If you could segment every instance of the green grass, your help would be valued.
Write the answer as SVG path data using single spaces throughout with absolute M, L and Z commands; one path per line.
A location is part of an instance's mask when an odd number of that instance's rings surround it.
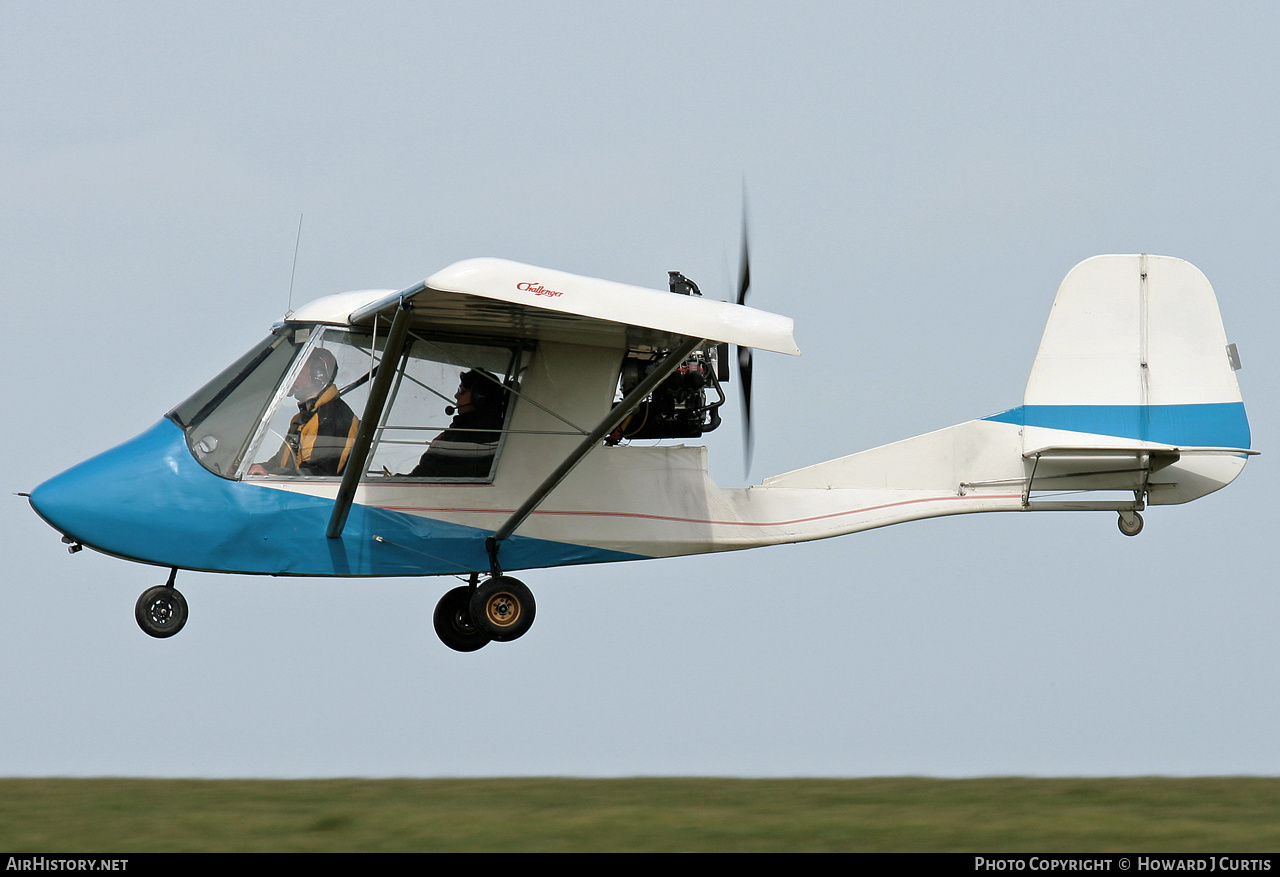
M 937 780 L 908 778 L 832 780 L 636 779 L 608 780 L 535 778 L 479 780 L 266 780 L 0 779 L 0 850 L 11 852 L 295 851 L 1039 851 L 1252 852 L 1280 850 L 1280 779 L 1242 778 L 1024 779 Z

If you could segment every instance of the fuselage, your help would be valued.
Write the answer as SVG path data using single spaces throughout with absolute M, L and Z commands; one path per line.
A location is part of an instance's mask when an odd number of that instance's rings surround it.
M 356 318 L 386 297 L 385 291 L 343 294 L 311 304 L 145 433 L 40 485 L 30 495 L 34 510 L 69 539 L 108 554 L 165 567 L 270 575 L 377 576 L 464 574 L 492 569 L 486 543 L 615 410 L 627 363 L 685 332 L 733 331 L 739 310 L 545 271 L 484 260 L 443 272 L 442 290 L 475 275 L 489 285 L 460 305 L 442 292 L 421 318 L 383 374 L 386 331 Z M 1064 281 L 1022 407 L 767 479 L 746 489 L 722 489 L 708 475 L 705 448 L 676 443 L 599 442 L 551 489 L 500 548 L 506 570 L 694 554 L 824 538 L 927 517 L 989 511 L 1103 509 L 1124 512 L 1194 499 L 1231 483 L 1247 460 L 1251 439 L 1212 289 L 1192 265 L 1166 257 L 1110 256 L 1082 262 Z M 319 362 L 315 389 L 375 425 L 345 526 L 337 537 L 326 535 L 344 474 L 304 463 L 326 441 L 349 442 L 357 429 L 348 414 L 340 437 L 318 436 L 301 387 Z M 791 350 L 790 330 L 740 309 L 755 342 Z M 452 406 L 474 397 L 501 401 L 482 429 Z M 626 308 L 643 332 L 586 315 L 607 307 Z M 540 308 L 551 291 L 569 316 L 528 310 L 517 296 L 535 297 Z M 636 301 L 679 304 L 671 315 L 646 318 Z M 395 374 L 384 405 L 370 389 L 384 374 Z M 467 465 L 432 469 L 432 461 L 453 454 Z M 1102 306 L 1112 309 L 1104 321 L 1092 319 Z

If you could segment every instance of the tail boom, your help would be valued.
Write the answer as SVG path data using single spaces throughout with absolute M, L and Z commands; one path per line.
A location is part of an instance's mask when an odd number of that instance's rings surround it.
M 1185 503 L 1227 486 L 1239 475 L 1252 451 L 1249 425 L 1235 372 L 1239 362 L 1227 341 L 1214 291 L 1202 273 L 1189 263 L 1171 257 L 1140 255 L 1094 257 L 1074 267 L 1061 284 L 1030 376 L 1022 406 L 984 418 L 770 478 L 747 493 L 744 505 L 765 508 L 846 506 L 846 510 L 791 519 L 785 541 L 823 537 L 920 518 L 981 511 L 1034 510 L 1109 510 L 1127 513 L 1152 505 Z

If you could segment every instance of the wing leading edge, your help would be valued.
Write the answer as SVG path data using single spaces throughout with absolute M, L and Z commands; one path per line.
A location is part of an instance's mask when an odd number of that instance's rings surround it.
M 439 330 L 552 339 L 589 344 L 614 344 L 620 336 L 668 347 L 676 336 L 728 343 L 798 356 L 791 318 L 739 305 L 634 286 L 493 258 L 478 258 L 455 263 L 410 288 L 384 296 L 351 312 L 349 322 L 354 325 L 365 324 L 404 301 L 412 305 L 414 322 L 429 323 Z

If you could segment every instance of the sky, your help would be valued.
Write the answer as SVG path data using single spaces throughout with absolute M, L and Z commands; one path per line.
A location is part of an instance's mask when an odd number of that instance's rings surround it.
M 884 776 L 1280 774 L 1280 597 L 1270 563 L 1275 534 L 1276 351 L 1280 116 L 1280 10 L 1271 4 L 975 3 L 44 3 L 8 0 L 0 19 L 0 291 L 5 332 L 0 521 L 0 776 L 268 777 L 565 775 Z M 350 288 L 404 288 L 459 259 L 490 255 L 658 289 L 677 268 L 717 299 L 731 296 L 745 179 L 749 194 L 754 306 L 794 317 L 802 358 L 756 354 L 754 480 L 1017 406 L 1060 279 L 1092 254 L 1145 252 L 1183 257 L 1208 275 L 1245 368 L 1238 373 L 1259 455 L 1231 487 L 1188 505 L 1150 509 L 1140 537 L 1123 538 L 1111 513 L 992 514 L 933 519 L 820 542 L 702 557 L 529 571 L 538 621 L 522 640 L 460 655 L 435 639 L 431 610 L 455 579 L 296 579 L 179 573 L 192 616 L 179 637 L 154 641 L 135 627 L 133 602 L 166 571 L 66 547 L 17 493 L 145 430 L 260 338 L 291 305 Z M 725 487 L 744 485 L 738 399 L 708 443 L 712 476 Z

